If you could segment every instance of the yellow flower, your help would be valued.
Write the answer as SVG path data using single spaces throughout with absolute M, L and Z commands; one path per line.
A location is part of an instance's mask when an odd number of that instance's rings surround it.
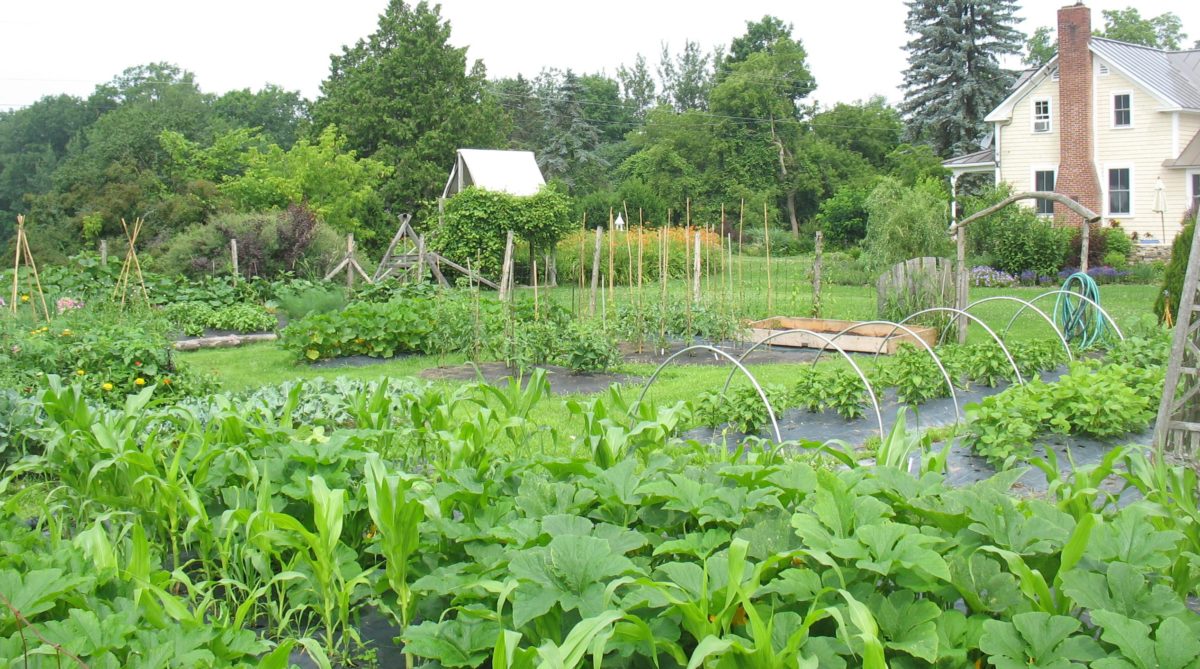
M 85 374 L 85 370 L 81 369 L 77 369 L 75 373 L 79 376 L 84 376 Z
M 135 385 L 140 386 L 141 386 L 145 385 L 146 381 L 143 377 L 139 377 L 135 379 Z
M 71 336 L 73 334 L 71 329 L 65 329 L 62 331 L 60 336 L 67 337 Z
M 23 294 L 20 298 L 21 302 L 26 303 L 30 301 L 30 296 L 27 294 Z
M 113 384 L 109 382 L 106 382 L 102 384 L 101 388 L 105 391 L 109 391 L 113 390 Z

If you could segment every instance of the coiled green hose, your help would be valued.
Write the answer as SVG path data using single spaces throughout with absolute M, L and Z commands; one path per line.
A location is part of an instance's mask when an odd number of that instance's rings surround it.
M 1074 298 L 1069 293 L 1059 293 L 1056 299 L 1054 311 L 1054 319 L 1067 341 L 1076 342 L 1081 349 L 1086 349 L 1102 339 L 1106 331 L 1105 321 L 1098 309 L 1083 299 Z M 1099 304 L 1100 298 L 1098 286 L 1092 278 L 1083 272 L 1076 272 L 1068 277 L 1062 286 L 1062 290 L 1085 297 Z

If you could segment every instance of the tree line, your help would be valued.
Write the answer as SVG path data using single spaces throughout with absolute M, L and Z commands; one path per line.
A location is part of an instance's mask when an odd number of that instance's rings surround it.
M 457 147 L 533 150 L 547 179 L 574 203 L 573 219 L 606 224 L 610 210 L 655 225 L 679 223 L 690 217 L 709 226 L 747 211 L 799 236 L 821 227 L 835 244 L 854 244 L 866 236 L 868 195 L 885 179 L 894 187 L 942 188 L 941 159 L 976 148 L 987 133 L 981 118 L 1005 96 L 1017 74 L 1003 67 L 1003 59 L 1021 54 L 1032 67 L 1054 49 L 1044 29 L 1026 37 L 1015 28 L 1016 0 L 911 0 L 907 22 L 909 62 L 901 105 L 893 107 L 880 97 L 821 108 L 809 99 L 819 85 L 808 68 L 807 51 L 789 23 L 771 15 L 750 23 L 726 45 L 707 52 L 690 40 L 676 50 L 664 44 L 655 64 L 641 54 L 609 75 L 549 67 L 530 77 L 489 78 L 482 61 L 469 62 L 437 5 L 390 0 L 374 33 L 335 53 L 316 101 L 276 86 L 214 94 L 202 90 L 193 74 L 173 64 L 155 63 L 131 67 L 82 98 L 59 94 L 0 115 L 0 241 L 9 238 L 17 212 L 37 225 L 36 250 L 52 259 L 69 255 L 99 238 L 120 237 L 122 218 L 146 217 L 152 248 L 229 212 L 261 212 L 301 204 L 336 232 L 353 232 L 368 249 L 386 244 L 400 212 L 415 212 L 418 226 L 435 226 L 437 202 Z M 1173 13 L 1144 20 L 1133 8 L 1104 14 L 1108 37 L 1173 48 L 1187 38 Z

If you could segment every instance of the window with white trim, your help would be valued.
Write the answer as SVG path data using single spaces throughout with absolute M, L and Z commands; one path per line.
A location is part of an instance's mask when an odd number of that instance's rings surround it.
M 1131 170 L 1127 168 L 1108 169 L 1108 213 L 1112 215 L 1122 214 L 1129 215 L 1132 211 L 1132 199 Z
M 1053 192 L 1055 188 L 1055 179 L 1056 175 L 1054 170 L 1038 170 L 1034 172 L 1034 190 L 1044 192 Z M 1036 201 L 1036 210 L 1038 214 L 1045 215 L 1054 215 L 1054 202 L 1048 199 L 1038 198 Z
M 1039 99 L 1033 101 L 1033 132 L 1038 133 L 1043 133 L 1050 132 L 1051 128 L 1051 104 L 1049 99 Z
M 1189 175 L 1190 179 L 1190 205 L 1193 211 L 1200 211 L 1200 172 L 1194 172 Z
M 1131 94 L 1127 93 L 1122 93 L 1113 95 L 1113 127 L 1117 128 L 1128 127 L 1132 126 L 1131 98 Z

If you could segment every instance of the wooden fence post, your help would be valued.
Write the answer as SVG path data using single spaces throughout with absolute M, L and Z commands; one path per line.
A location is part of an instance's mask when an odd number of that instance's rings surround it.
M 589 314 L 594 316 L 596 309 L 596 294 L 599 286 L 600 278 L 600 264 L 603 239 L 603 229 L 601 225 L 596 228 L 594 252 L 592 266 L 591 289 L 589 307 Z
M 958 226 L 956 230 L 955 304 L 956 309 L 965 310 L 968 303 L 969 277 L 966 265 L 966 249 L 965 228 Z M 967 339 L 968 319 L 959 317 L 957 321 L 957 340 L 960 345 L 965 344 Z
M 812 284 L 813 297 L 812 298 L 812 318 L 821 318 L 821 312 L 822 308 L 821 299 L 822 270 L 823 258 L 823 231 L 817 230 L 814 236 L 814 258 Z
M 512 280 L 513 272 L 512 266 L 513 262 L 513 232 L 509 230 L 506 237 L 505 251 L 502 264 L 499 293 L 499 297 L 500 301 L 505 301 L 511 297 L 513 290 Z
M 100 264 L 102 268 L 107 267 L 108 257 L 108 251 L 107 240 L 101 239 L 99 243 Z
M 767 309 L 769 315 L 773 315 L 773 306 L 772 285 L 771 268 L 770 247 L 767 204 L 764 201 L 764 235 L 767 291 Z
M 701 279 L 702 264 L 701 263 L 701 233 L 698 228 L 695 233 L 695 245 L 693 257 L 693 301 L 698 304 L 700 301 Z
M 1081 224 L 1081 248 L 1080 267 L 1079 271 L 1086 274 L 1088 270 L 1089 258 L 1090 234 L 1090 223 L 1084 219 Z
M 237 242 L 236 238 L 230 238 L 230 248 L 232 264 L 232 272 L 235 277 L 240 276 L 239 267 L 239 262 Z

